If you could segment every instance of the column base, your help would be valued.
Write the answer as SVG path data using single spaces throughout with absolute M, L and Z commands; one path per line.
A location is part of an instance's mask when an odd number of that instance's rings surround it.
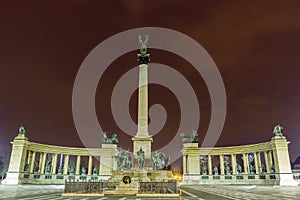
M 294 180 L 292 172 L 291 174 L 279 174 L 279 183 L 277 183 L 281 186 L 298 186 L 298 183 Z
M 192 175 L 191 174 L 189 175 L 184 174 L 183 177 L 182 183 L 180 184 L 185 185 L 199 184 L 198 183 L 200 179 L 201 181 L 201 177 L 199 173 L 199 176 L 198 174 Z
M 20 173 L 18 172 L 8 172 L 6 177 L 2 182 L 3 185 L 16 185 L 21 184 L 20 177 Z
M 111 178 L 111 175 L 98 175 L 100 176 L 100 180 L 106 180 L 106 181 Z

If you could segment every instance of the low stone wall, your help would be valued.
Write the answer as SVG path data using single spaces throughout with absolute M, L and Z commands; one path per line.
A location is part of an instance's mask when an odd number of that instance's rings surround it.
M 98 175 L 73 175 L 53 174 L 39 174 L 35 173 L 35 174 L 24 173 L 20 173 L 19 178 L 20 183 L 18 184 L 44 184 L 61 185 L 65 184 L 65 182 L 66 180 L 71 181 L 98 181 L 103 180 L 103 177 Z
M 200 184 L 198 185 L 207 184 L 226 184 L 235 185 L 233 184 L 242 185 L 270 185 L 274 185 L 278 184 L 279 178 L 279 176 L 275 174 L 258 174 L 260 175 L 252 174 L 240 174 L 238 175 L 199 175 L 201 176 L 195 175 L 184 175 L 184 179 L 182 183 L 183 185 L 187 185 Z
M 298 184 L 299 186 L 300 184 L 300 173 L 293 173 L 293 177 L 294 179 Z

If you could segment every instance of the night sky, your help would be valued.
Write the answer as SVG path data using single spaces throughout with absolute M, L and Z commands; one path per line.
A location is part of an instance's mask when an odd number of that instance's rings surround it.
M 291 143 L 289 147 L 292 161 L 300 154 L 300 124 L 300 95 L 299 91 L 300 75 L 300 22 L 299 1 L 179 1 L 170 0 L 160 1 L 127 0 L 119 1 L 95 1 L 75 0 L 43 1 L 24 1 L 0 0 L 0 151 L 10 152 L 10 141 L 17 135 L 17 126 L 21 124 L 25 125 L 29 140 L 48 144 L 72 146 L 82 146 L 75 127 L 72 114 L 72 93 L 75 77 L 85 57 L 102 41 L 120 32 L 139 27 L 162 27 L 172 29 L 188 35 L 204 47 L 217 65 L 224 82 L 227 98 L 227 115 L 223 131 L 216 146 L 238 145 L 265 142 L 271 139 L 274 125 L 279 124 L 284 126 L 284 134 Z M 105 72 L 99 83 L 96 96 L 96 110 L 100 125 L 110 133 L 116 132 L 122 141 L 120 145 L 131 149 L 131 138 L 123 133 L 113 120 L 110 108 L 110 99 L 115 82 L 126 72 L 137 65 L 136 50 L 123 55 L 113 62 Z M 193 68 L 188 62 L 172 53 L 156 49 L 149 49 L 151 56 L 151 62 L 162 63 L 176 69 L 191 83 L 199 101 L 201 113 L 201 119 L 198 131 L 202 140 L 207 130 L 210 118 L 210 100 L 206 85 L 201 76 L 194 73 Z M 180 131 L 176 129 L 180 113 L 178 108 L 179 104 L 172 92 L 161 86 L 153 84 L 149 86 L 149 106 L 159 103 L 165 107 L 168 117 L 166 124 L 161 132 L 168 132 L 168 137 L 158 133 L 154 138 L 153 148 L 156 149 L 164 145 L 169 139 Z M 137 120 L 137 91 L 131 97 L 129 108 L 133 120 Z

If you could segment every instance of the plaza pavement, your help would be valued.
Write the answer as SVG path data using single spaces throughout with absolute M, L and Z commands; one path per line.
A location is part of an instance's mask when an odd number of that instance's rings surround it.
M 176 200 L 174 199 L 187 200 L 248 200 L 300 200 L 300 187 L 290 187 L 268 186 L 236 186 L 214 185 L 190 186 L 180 187 L 180 197 L 174 198 L 147 198 L 132 196 L 128 196 L 124 197 L 120 196 L 88 197 L 61 197 L 61 194 L 63 191 L 64 186 L 46 185 L 28 185 L 12 186 L 0 185 L 0 199 L 11 200 L 82 200 L 88 200 L 92 199 L 97 200 L 140 200 L 145 199 L 149 200 L 153 199 Z

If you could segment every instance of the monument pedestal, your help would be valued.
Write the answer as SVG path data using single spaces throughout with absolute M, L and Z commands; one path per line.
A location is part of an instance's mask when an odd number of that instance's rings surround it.
M 26 134 L 18 134 L 15 138 L 11 143 L 13 146 L 11 155 L 10 160 L 9 168 L 7 173 L 7 177 L 3 180 L 2 184 L 12 185 L 21 184 L 21 173 L 19 173 L 24 171 L 26 155 L 26 151 L 28 139 L 25 135 Z
M 129 184 L 121 183 L 117 185 L 116 186 L 116 190 L 106 191 L 104 191 L 104 194 L 107 195 L 134 195 L 138 193 L 138 183 L 131 183 Z
M 153 140 L 154 139 L 150 137 L 142 138 L 138 137 L 134 137 L 133 139 L 132 137 L 133 143 L 133 154 L 134 152 L 133 166 L 134 168 L 138 168 L 137 159 L 137 152 L 141 149 L 144 151 L 145 155 L 145 168 L 150 170 L 151 168 L 152 170 L 151 159 L 151 144 Z
M 118 153 L 116 144 L 102 144 L 102 149 L 101 147 L 102 155 L 104 155 L 100 157 L 100 167 L 99 174 L 102 180 L 108 180 L 112 173 L 112 171 L 114 168 L 115 162 L 114 158 L 117 154 Z
M 290 159 L 288 149 L 288 145 L 290 142 L 283 136 L 274 136 L 272 139 L 272 145 L 273 147 L 275 171 L 279 176 L 278 185 L 285 186 L 296 186 L 299 184 L 294 180 L 293 175 L 291 169 L 290 163 Z
M 172 173 L 171 171 L 165 170 L 155 170 L 137 169 L 133 169 L 128 171 L 123 171 L 117 170 L 119 171 L 113 171 L 112 174 L 111 178 L 108 180 L 112 182 L 117 182 L 122 183 L 123 181 L 123 177 L 125 176 L 129 176 L 131 179 L 132 183 L 145 182 L 167 182 L 171 180 L 173 180 Z

